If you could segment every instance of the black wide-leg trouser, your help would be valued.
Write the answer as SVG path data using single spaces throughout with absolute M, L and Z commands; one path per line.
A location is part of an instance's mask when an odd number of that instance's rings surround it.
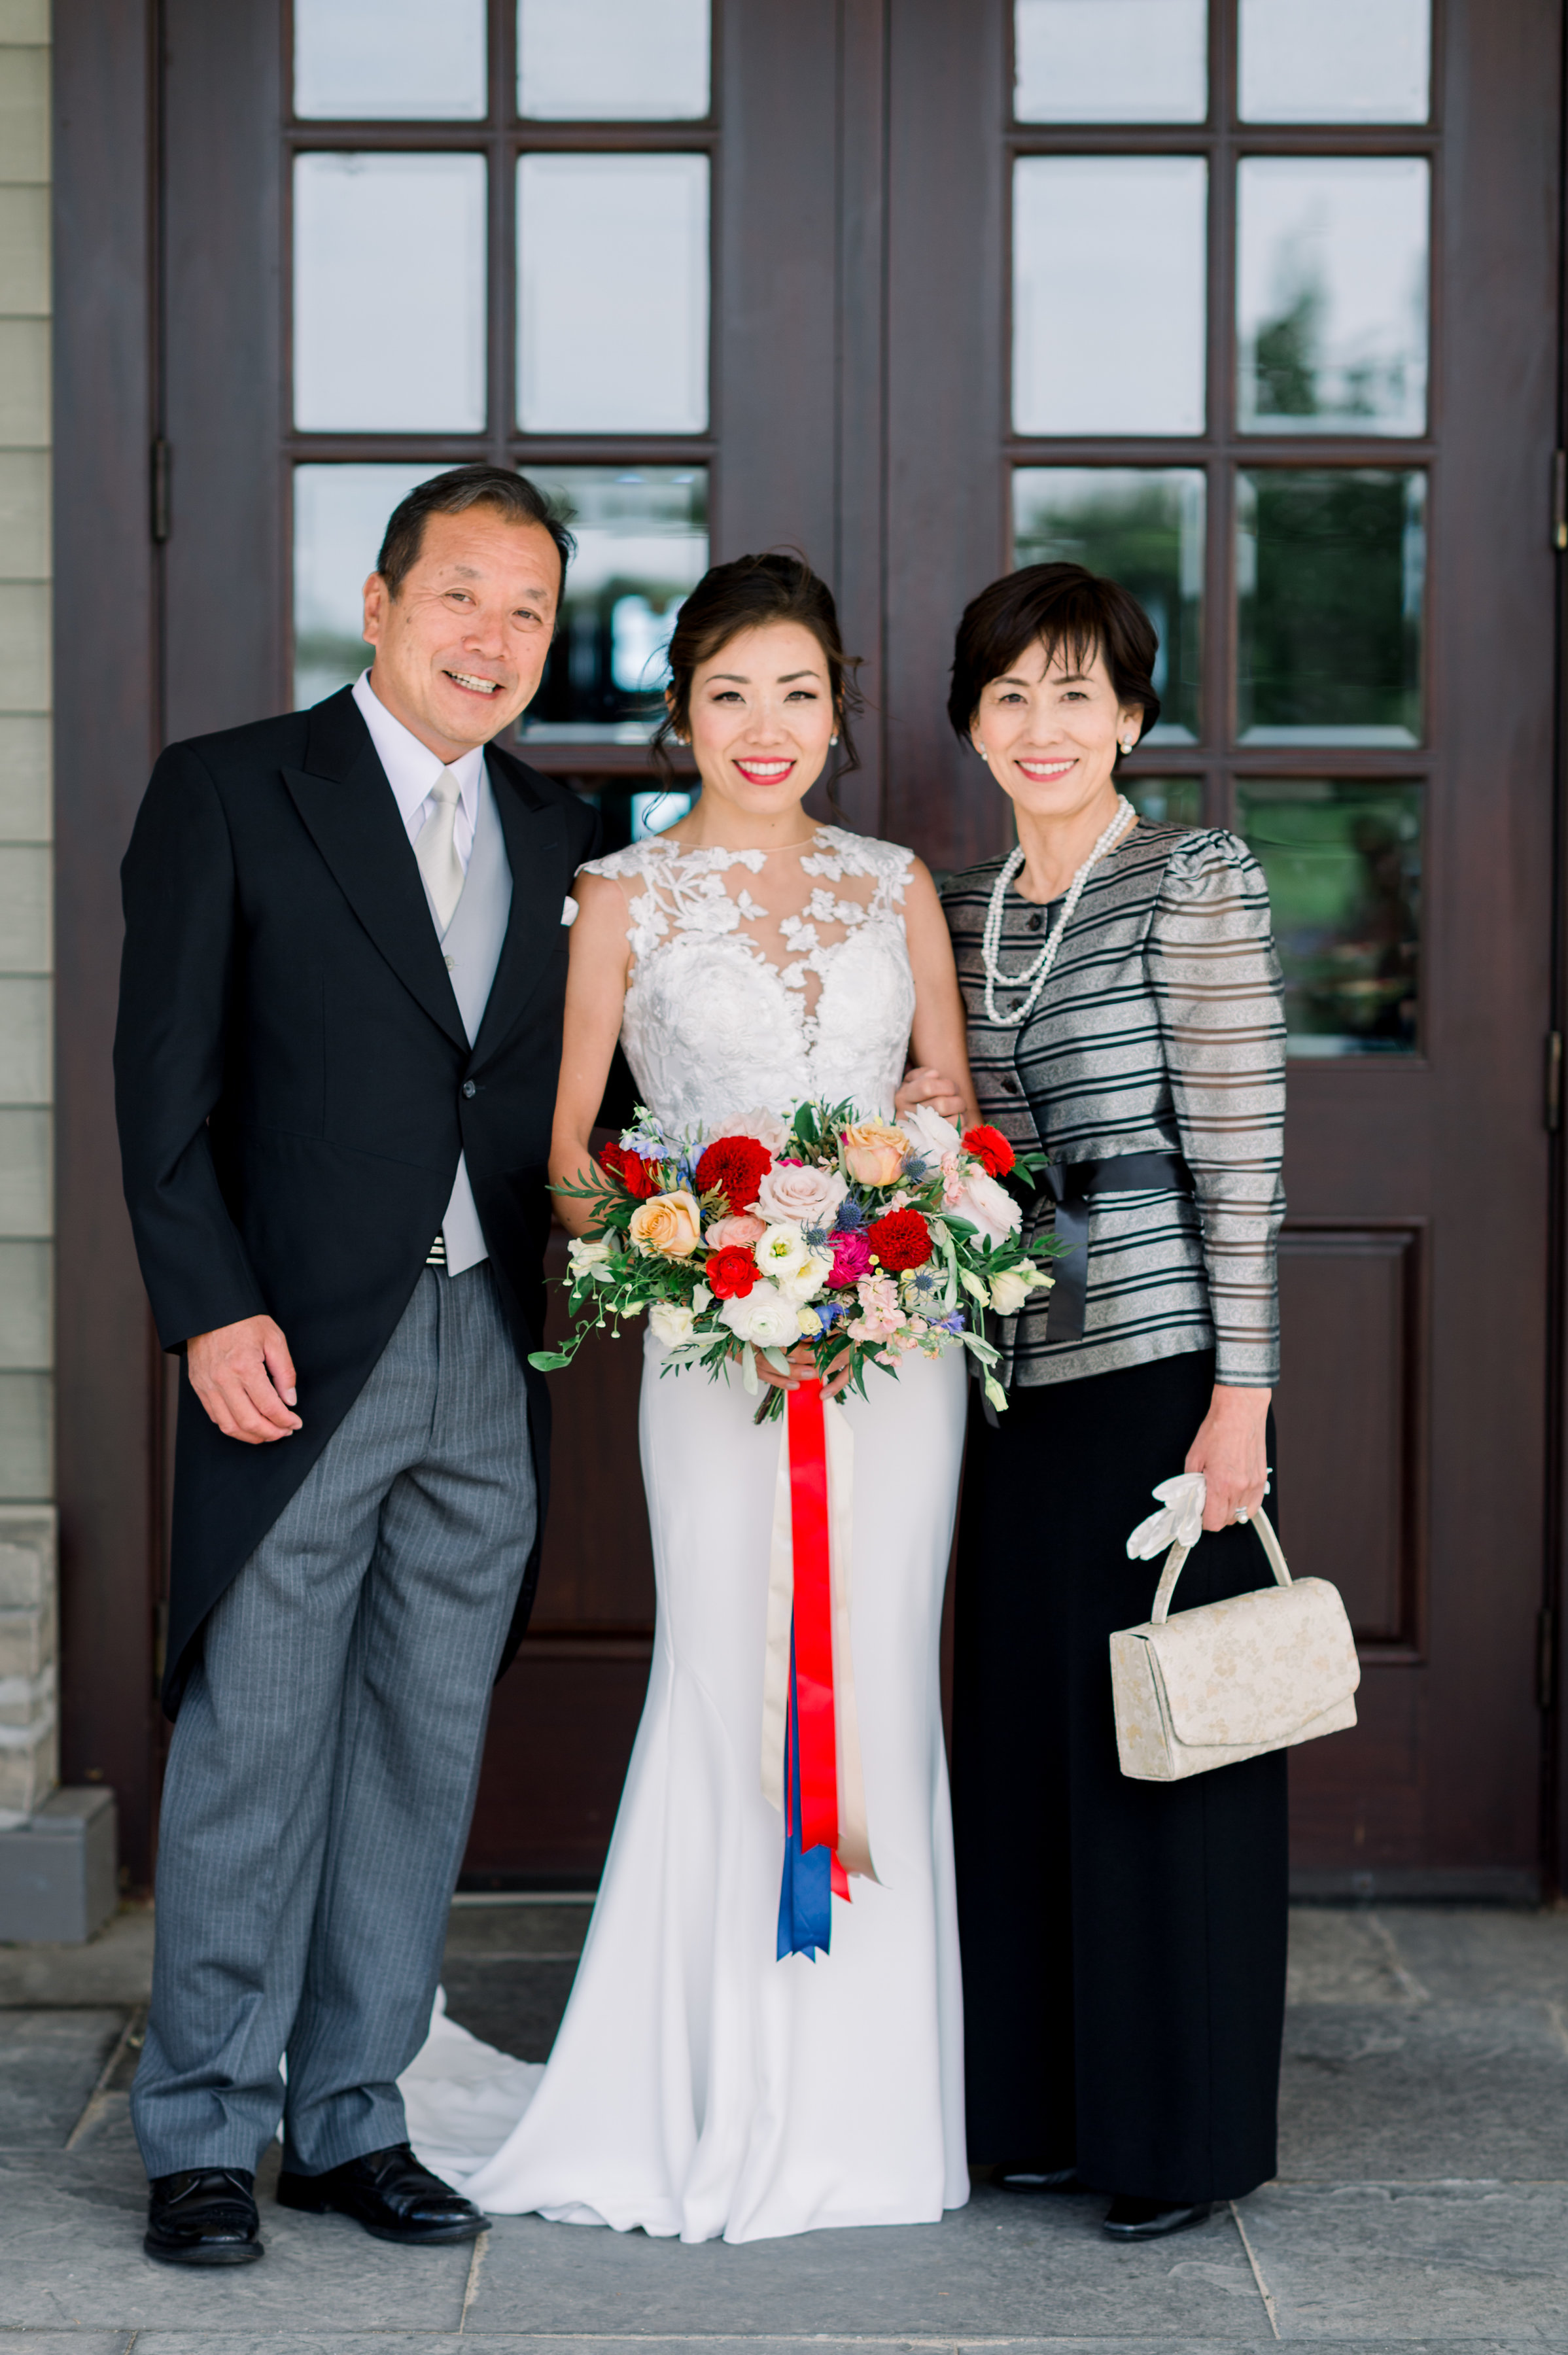
M 1287 1851 L 1285 1757 L 1279 1752 L 1166 1785 L 1134 1782 L 1118 1770 L 1109 1661 L 1110 1633 L 1147 1620 L 1161 1562 L 1128 1561 L 1125 1540 L 1156 1505 L 1154 1485 L 1179 1473 L 1211 1400 L 1214 1358 L 1204 1351 L 1054 1385 L 1015 1390 L 996 1430 L 973 1414 L 965 1481 L 958 1570 L 953 1766 L 965 2015 L 968 2143 L 974 2161 L 1075 2167 L 1091 2188 L 1173 2202 L 1241 2196 L 1274 2174 L 1286 1950 Z M 1202 1540 L 1182 1570 L 1174 1608 L 1188 1608 L 1266 1583 L 1272 1577 L 1255 1533 L 1239 1526 Z

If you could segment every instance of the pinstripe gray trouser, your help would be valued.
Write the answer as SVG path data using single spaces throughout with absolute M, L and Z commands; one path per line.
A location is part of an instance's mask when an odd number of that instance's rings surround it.
M 228 2165 L 251 2169 L 283 2116 L 289 2165 L 312 2174 L 406 2138 L 397 2078 L 424 2041 L 442 1954 L 444 1926 L 474 1801 L 491 1685 L 534 1534 L 537 1509 L 522 1376 L 488 1263 L 454 1278 L 428 1269 L 365 1388 L 293 1499 L 212 1612 L 174 1730 L 161 1815 L 153 2003 L 131 2106 L 148 2175 Z

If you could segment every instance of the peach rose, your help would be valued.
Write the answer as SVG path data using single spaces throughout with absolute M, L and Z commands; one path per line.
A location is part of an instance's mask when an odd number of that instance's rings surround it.
M 893 1185 L 900 1175 L 909 1148 L 909 1140 L 901 1129 L 879 1119 L 854 1125 L 842 1133 L 843 1158 L 851 1177 L 861 1185 L 875 1187 Z
M 677 1190 L 653 1197 L 639 1205 L 631 1219 L 628 1230 L 631 1241 L 642 1251 L 672 1259 L 688 1258 L 698 1247 L 701 1239 L 701 1215 L 699 1204 L 688 1191 Z
M 714 1222 L 707 1231 L 705 1241 L 709 1249 L 718 1250 L 729 1247 L 746 1247 L 759 1240 L 766 1231 L 765 1221 L 748 1212 L 726 1216 Z

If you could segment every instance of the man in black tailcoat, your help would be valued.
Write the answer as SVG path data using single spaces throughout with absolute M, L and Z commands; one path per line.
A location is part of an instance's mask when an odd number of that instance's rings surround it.
M 162 1343 L 183 1353 L 165 1701 L 176 1717 L 161 1820 L 154 1997 L 132 2110 L 152 2186 L 147 2253 L 172 2262 L 228 2264 L 260 2257 L 252 2171 L 282 2117 L 283 2202 L 349 2213 L 384 2239 L 467 2239 L 483 2219 L 412 2158 L 396 2081 L 423 2041 L 477 1776 L 489 1689 L 527 1619 L 545 1501 L 549 1406 L 527 1353 L 540 1341 L 549 1142 L 558 1074 L 572 875 L 596 840 L 591 809 L 493 743 L 530 701 L 548 657 L 572 542 L 529 483 L 503 470 L 473 465 L 421 485 L 393 515 L 365 602 L 373 669 L 315 709 L 171 747 L 156 764 L 123 867 L 126 935 L 115 1065 L 126 1196 Z

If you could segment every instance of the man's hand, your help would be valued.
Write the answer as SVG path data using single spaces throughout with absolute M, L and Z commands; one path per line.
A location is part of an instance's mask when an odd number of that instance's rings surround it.
M 284 1336 L 273 1319 L 261 1314 L 189 1338 L 187 1345 L 187 1369 L 192 1388 L 210 1419 L 225 1435 L 252 1445 L 280 1440 L 303 1427 L 301 1418 L 292 1411 L 296 1399 L 295 1370 Z

